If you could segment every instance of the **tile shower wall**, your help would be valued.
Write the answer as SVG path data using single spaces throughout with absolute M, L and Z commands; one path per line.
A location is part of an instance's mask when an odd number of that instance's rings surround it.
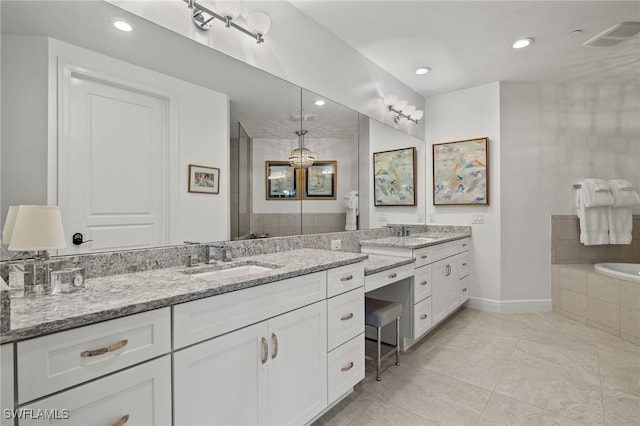
M 550 218 L 552 223 L 551 230 L 552 235 L 551 246 L 551 264 L 590 264 L 602 262 L 640 263 L 640 215 L 633 215 L 633 240 L 631 245 L 608 245 L 586 246 L 580 243 L 579 238 L 580 231 L 577 215 L 555 215 Z

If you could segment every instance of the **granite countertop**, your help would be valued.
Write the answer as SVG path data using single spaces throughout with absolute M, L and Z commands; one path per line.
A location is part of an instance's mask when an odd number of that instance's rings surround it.
M 192 273 L 205 272 L 212 266 L 178 267 L 88 279 L 83 290 L 74 293 L 27 298 L 11 299 L 10 330 L 0 335 L 0 343 L 4 343 L 34 337 L 154 309 L 243 289 L 367 260 L 366 254 L 310 249 L 295 250 L 235 259 L 230 262 L 216 262 L 224 267 L 230 267 L 251 264 L 276 267 L 269 271 L 255 275 L 248 279 L 242 277 L 230 278 L 215 281 L 193 276 Z M 187 269 L 191 274 L 183 273 Z
M 414 249 L 418 249 L 443 243 L 470 237 L 471 235 L 470 226 L 468 230 L 461 230 L 454 232 L 439 234 L 418 234 L 402 237 L 390 237 L 371 240 L 360 241 L 361 246 L 380 247 L 388 247 Z
M 384 255 L 368 254 L 369 258 L 365 261 L 365 276 L 371 275 L 397 267 L 409 264 L 413 264 L 415 262 L 415 258 L 409 257 L 400 257 Z

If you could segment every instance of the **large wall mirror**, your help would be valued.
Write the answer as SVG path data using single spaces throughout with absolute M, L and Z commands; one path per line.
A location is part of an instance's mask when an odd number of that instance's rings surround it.
M 358 153 L 363 151 L 359 128 L 366 119 L 352 110 L 123 11 L 105 2 L 42 2 L 2 1 L 2 85 L 1 218 L 3 224 L 10 204 L 60 204 L 69 246 L 59 254 L 70 254 L 232 239 L 258 238 L 344 230 L 347 219 L 344 197 L 360 190 Z M 220 169 L 220 188 L 217 194 L 189 192 L 189 164 Z M 289 171 L 289 155 L 302 144 L 316 155 L 313 166 Z M 118 33 L 110 23 L 123 15 L 135 26 L 133 34 Z M 84 191 L 80 210 L 66 203 L 77 198 L 74 191 Z M 72 245 L 72 234 L 83 233 L 86 244 Z M 81 127 L 74 124 L 80 115 L 84 120 Z M 70 20 L 69 16 L 83 16 L 83 20 Z

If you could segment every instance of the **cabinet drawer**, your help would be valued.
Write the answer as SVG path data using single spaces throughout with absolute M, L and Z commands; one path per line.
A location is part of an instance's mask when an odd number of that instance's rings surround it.
M 170 307 L 160 309 L 53 334 L 17 343 L 18 365 L 18 398 L 20 404 L 112 372 L 169 352 L 171 348 L 171 330 Z
M 415 270 L 414 283 L 413 282 L 414 292 L 414 297 L 413 302 L 417 303 L 423 300 L 431 295 L 431 282 L 432 278 L 431 273 L 431 265 L 427 265 L 422 267 Z
M 408 264 L 384 271 L 379 272 L 365 277 L 365 293 L 393 283 L 409 277 L 414 274 L 414 267 L 412 264 Z
M 469 276 L 467 276 L 459 280 L 460 289 L 460 293 L 459 302 L 460 305 L 467 301 L 469 298 L 469 294 L 471 281 Z
M 460 255 L 458 262 L 459 267 L 458 272 L 458 274 L 459 278 L 463 278 L 468 275 L 469 275 L 470 265 L 470 257 L 468 253 L 465 253 Z
M 338 398 L 362 380 L 365 376 L 365 347 L 364 334 L 361 334 L 339 347 L 335 349 L 328 354 L 328 405 L 332 404 Z
M 327 271 L 327 297 L 331 297 L 351 290 L 364 285 L 364 265 L 363 261 L 358 263 L 344 266 L 332 269 Z
M 415 259 L 414 268 L 418 268 L 431 263 L 435 261 L 434 258 L 434 253 L 433 251 L 435 246 L 431 246 L 420 249 L 413 250 L 413 256 Z
M 423 334 L 431 328 L 432 323 L 431 306 L 432 299 L 433 298 L 429 297 L 415 305 L 413 309 L 414 317 L 413 332 L 414 330 L 414 339 L 417 339 Z
M 49 410 L 63 420 L 32 419 L 24 418 L 19 421 L 20 426 L 27 425 L 62 424 L 85 425 L 109 425 L 122 424 L 157 425 L 171 425 L 171 368 L 170 355 L 129 369 L 39 401 L 22 408 L 36 413 L 40 410 Z
M 224 294 L 181 304 L 173 306 L 174 322 L 173 334 L 174 350 L 183 347 L 253 324 L 326 298 L 326 271 L 315 273 Z
M 364 288 L 359 288 L 332 298 L 327 301 L 328 342 L 328 349 L 331 350 L 356 336 L 364 332 Z
M 433 252 L 432 256 L 432 262 L 434 262 L 454 255 L 459 253 L 459 241 L 453 241 L 451 242 L 445 243 L 433 246 L 432 248 Z
M 459 250 L 461 253 L 469 250 L 470 248 L 471 243 L 470 242 L 470 238 L 465 238 L 459 241 Z

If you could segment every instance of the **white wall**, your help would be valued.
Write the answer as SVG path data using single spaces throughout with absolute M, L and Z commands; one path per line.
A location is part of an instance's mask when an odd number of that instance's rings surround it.
M 525 83 L 501 83 L 501 135 L 502 145 L 500 162 L 502 178 L 501 190 L 502 200 L 501 270 L 503 299 L 541 299 L 550 297 L 550 281 L 551 215 L 575 215 L 573 184 L 589 177 L 628 179 L 640 189 L 640 86 L 631 86 Z
M 367 209 L 369 214 L 361 217 L 361 223 L 363 229 L 377 228 L 390 224 L 424 224 L 425 220 L 426 193 L 426 147 L 424 141 L 398 131 L 391 127 L 374 120 L 369 120 L 369 150 L 366 179 L 369 179 L 367 184 L 360 183 L 360 188 L 368 188 L 368 204 L 361 203 L 361 211 Z M 403 148 L 416 147 L 416 167 L 417 171 L 416 180 L 416 206 L 387 207 L 374 205 L 373 153 Z M 368 225 L 362 222 L 365 217 L 369 218 Z
M 421 110 L 425 99 L 353 48 L 308 17 L 287 1 L 243 1 L 243 11 L 263 11 L 271 17 L 272 24 L 263 44 L 258 45 L 253 39 L 238 32 L 229 30 L 217 21 L 210 32 L 201 32 L 192 23 L 185 3 L 181 1 L 148 1 L 106 0 L 106 1 L 212 48 L 335 101 L 419 138 L 424 138 L 424 121 L 418 124 L 403 122 L 397 125 L 393 121 L 393 114 L 388 111 L 381 100 L 386 94 L 395 94 Z M 204 1 L 206 5 L 215 8 L 210 2 Z
M 428 165 L 429 171 L 426 175 L 427 216 L 434 214 L 436 224 L 464 225 L 472 227 L 472 245 L 474 252 L 472 275 L 477 279 L 471 293 L 472 303 L 487 310 L 502 310 L 500 305 L 501 295 L 500 257 L 501 249 L 500 239 L 501 233 L 501 201 L 502 197 L 500 188 L 501 174 L 500 151 L 501 153 L 500 116 L 500 87 L 498 82 L 427 98 L 425 111 L 427 135 Z M 432 144 L 437 143 L 477 138 L 489 136 L 489 167 L 490 205 L 469 207 L 453 206 L 433 206 Z M 476 212 L 484 214 L 484 225 L 471 225 L 471 214 Z
M 173 150 L 169 153 L 170 171 L 170 196 L 174 200 L 167 208 L 170 212 L 173 232 L 168 243 L 175 244 L 185 240 L 206 241 L 226 240 L 229 236 L 229 107 L 226 95 L 56 40 L 38 37 L 4 36 L 3 40 L 2 75 L 3 96 L 2 157 L 3 206 L 28 203 L 57 204 L 57 79 L 57 58 L 62 57 L 108 73 L 115 73 L 116 77 L 144 85 L 154 92 L 166 95 L 170 100 L 173 115 L 169 118 L 170 132 L 174 141 Z M 221 168 L 220 194 L 216 195 L 187 193 L 188 163 Z
M 304 144 L 316 154 L 316 160 L 337 160 L 337 188 L 335 200 L 302 200 L 302 206 L 299 200 L 266 200 L 265 175 L 265 158 L 269 161 L 283 161 L 287 159 L 291 150 L 297 147 L 297 140 L 271 139 L 255 138 L 253 142 L 253 176 L 252 213 L 302 213 L 342 213 L 346 211 L 342 204 L 343 197 L 352 189 L 357 189 L 357 163 L 354 167 L 357 155 L 357 148 L 355 140 L 323 138 L 310 138 Z

